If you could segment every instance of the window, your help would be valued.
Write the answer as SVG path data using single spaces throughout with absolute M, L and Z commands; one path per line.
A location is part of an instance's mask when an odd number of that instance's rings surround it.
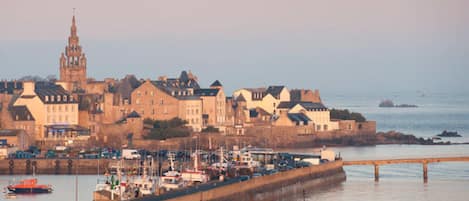
M 319 125 L 317 125 L 317 129 L 315 130 L 320 131 L 321 130 L 321 126 Z
M 164 104 L 164 100 L 162 99 L 160 99 L 160 105 L 163 105 Z
M 152 90 L 150 93 L 151 96 L 154 96 L 154 92 Z
M 140 91 L 137 91 L 137 96 L 141 96 L 141 95 Z
M 329 130 L 328 129 L 328 125 L 325 125 L 323 126 L 325 131 Z
M 67 96 L 65 94 L 63 97 L 63 101 L 67 102 L 65 101 L 67 101 Z
M 54 102 L 54 96 L 51 96 L 51 102 Z
M 61 100 L 61 96 L 59 94 L 57 97 L 57 101 L 60 102 Z
M 136 99 L 136 104 L 139 105 L 140 103 L 140 99 Z
M 48 102 L 49 100 L 49 96 L 45 96 L 45 102 Z

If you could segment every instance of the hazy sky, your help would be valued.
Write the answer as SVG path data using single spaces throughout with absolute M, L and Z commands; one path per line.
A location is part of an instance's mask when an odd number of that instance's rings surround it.
M 88 59 L 88 76 L 100 79 L 107 77 L 120 78 L 127 74 L 134 74 L 140 78 L 156 78 L 161 75 L 178 76 L 181 70 L 190 70 L 199 77 L 201 84 L 207 86 L 217 78 L 230 90 L 243 87 L 258 87 L 273 84 L 284 84 L 291 88 L 318 88 L 322 91 L 349 92 L 353 91 L 372 92 L 382 89 L 386 91 L 412 90 L 469 92 L 469 11 L 469 0 L 333 0 L 279 1 L 271 0 L 261 1 L 251 0 L 145 1 L 90 0 L 82 1 L 46 0 L 36 1 L 14 0 L 0 0 L 0 78 L 18 78 L 25 75 L 58 75 L 60 53 L 64 50 L 70 30 L 72 8 L 76 8 L 77 25 L 81 43 Z

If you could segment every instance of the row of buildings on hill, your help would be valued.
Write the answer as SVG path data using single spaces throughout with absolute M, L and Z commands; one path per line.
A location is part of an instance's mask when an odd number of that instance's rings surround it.
M 156 79 L 139 79 L 132 75 L 128 75 L 121 79 L 106 79 L 99 81 L 87 77 L 87 61 L 78 37 L 75 16 L 73 16 L 68 42 L 59 60 L 60 78 L 55 81 L 0 81 L 0 119 L 2 128 L 22 130 L 33 139 L 41 143 L 62 141 L 95 139 L 106 141 L 110 134 L 122 136 L 132 133 L 135 138 L 141 138 L 144 133 L 144 119 L 163 120 L 178 118 L 185 120 L 192 131 L 199 132 L 208 127 L 215 127 L 222 133 L 229 135 L 244 135 L 248 127 L 273 127 L 277 126 L 301 128 L 304 134 L 345 129 L 356 129 L 354 122 L 331 120 L 328 108 L 323 105 L 318 90 L 296 89 L 290 90 L 284 86 L 271 86 L 263 88 L 243 88 L 235 91 L 231 97 L 226 95 L 221 81 L 216 80 L 208 87 L 201 87 L 198 82 L 198 78 L 190 72 L 182 71 L 179 77 L 171 78 L 162 75 Z

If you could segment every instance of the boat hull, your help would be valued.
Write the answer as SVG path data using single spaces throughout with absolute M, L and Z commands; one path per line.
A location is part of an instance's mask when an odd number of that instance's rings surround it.
M 38 193 L 51 193 L 52 191 L 52 189 L 46 188 L 13 188 L 9 187 L 8 190 L 17 194 L 21 194 Z

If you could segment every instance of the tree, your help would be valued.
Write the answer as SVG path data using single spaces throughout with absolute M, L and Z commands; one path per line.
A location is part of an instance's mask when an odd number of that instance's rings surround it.
M 358 122 L 362 122 L 366 121 L 366 119 L 361 113 L 353 112 L 350 113 L 349 110 L 345 109 L 346 110 L 335 109 L 331 109 L 330 112 L 330 116 L 332 119 L 349 120 L 354 120 Z

